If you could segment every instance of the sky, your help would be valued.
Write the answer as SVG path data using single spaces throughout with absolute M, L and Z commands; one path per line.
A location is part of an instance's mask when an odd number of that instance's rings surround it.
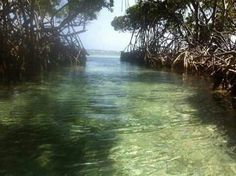
M 128 32 L 124 33 L 116 31 L 115 32 L 112 26 L 111 27 L 111 22 L 115 16 L 119 16 L 124 15 L 125 11 L 125 0 L 116 0 L 114 2 L 113 13 L 106 9 L 102 9 L 99 13 L 97 19 L 92 21 L 88 24 L 86 28 L 87 30 L 86 32 L 81 34 L 80 37 L 85 48 L 88 49 L 109 50 L 121 51 L 125 49 L 125 48 L 128 44 L 130 40 L 131 34 Z M 133 5 L 135 0 L 129 0 L 129 5 Z

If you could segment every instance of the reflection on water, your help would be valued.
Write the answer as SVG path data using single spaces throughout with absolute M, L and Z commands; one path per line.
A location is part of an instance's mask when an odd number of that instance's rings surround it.
M 222 99 L 208 92 L 203 81 L 195 79 L 183 80 L 181 76 L 170 73 L 155 71 L 126 64 L 121 64 L 117 58 L 98 58 L 90 57 L 86 68 L 71 68 L 53 73 L 45 80 L 40 83 L 27 83 L 10 88 L 0 87 L 0 175 L 47 175 L 51 176 L 68 175 L 207 175 L 236 175 L 236 124 L 234 112 L 228 107 L 222 106 Z

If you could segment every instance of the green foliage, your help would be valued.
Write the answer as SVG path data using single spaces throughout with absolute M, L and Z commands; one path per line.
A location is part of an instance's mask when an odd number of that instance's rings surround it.
M 137 29 L 139 29 L 141 26 L 141 11 L 139 6 L 137 5 L 135 5 L 127 9 L 126 14 L 128 15 L 123 16 L 115 17 L 111 24 L 114 28 L 115 30 L 120 31 L 131 31 Z
M 67 64 L 84 64 L 86 52 L 78 36 L 82 32 L 84 32 L 87 22 L 96 18 L 99 11 L 103 8 L 111 9 L 114 0 L 107 1 L 109 0 L 30 0 L 26 1 L 12 0 L 10 1 L 0 0 L 0 80 L 7 79 L 19 79 L 23 75 L 31 75 L 39 73 L 42 70 L 47 70 L 58 65 Z
M 223 47 L 222 42 L 230 39 L 231 35 L 235 34 L 236 20 L 236 15 L 235 0 L 200 0 L 196 1 L 192 0 L 155 0 L 143 1 L 139 0 L 137 4 L 127 9 L 125 16 L 115 17 L 111 24 L 115 30 L 126 31 L 137 31 L 136 35 L 140 42 L 135 41 L 135 43 L 141 43 L 143 45 L 154 43 L 166 43 L 163 45 L 169 45 L 171 39 L 175 44 L 174 40 L 178 37 L 184 45 L 193 46 L 207 46 L 216 45 L 219 47 Z M 164 31 L 165 34 L 160 35 L 160 31 Z M 170 36 L 168 39 L 163 36 Z M 149 42 L 154 40 L 158 42 Z
M 55 13 L 58 6 L 60 5 L 61 1 L 62 0 L 36 0 L 36 2 L 38 9 L 37 8 L 38 12 L 39 10 L 40 16 L 51 15 Z
M 96 18 L 96 14 L 104 7 L 109 8 L 111 7 L 111 3 L 110 3 L 105 0 L 75 0 L 71 0 L 67 2 L 68 4 L 68 13 L 71 13 L 76 12 L 84 15 L 89 18 L 88 19 L 92 20 L 92 19 Z

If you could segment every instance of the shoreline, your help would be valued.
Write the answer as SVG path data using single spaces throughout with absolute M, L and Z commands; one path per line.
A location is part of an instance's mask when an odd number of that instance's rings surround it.
M 202 76 L 207 79 L 210 84 L 212 84 L 212 91 L 217 92 L 226 97 L 231 97 L 233 105 L 236 109 L 236 70 L 232 69 L 235 66 L 232 64 L 225 67 L 222 63 L 222 66 L 215 64 L 217 62 L 213 55 L 207 55 L 203 57 L 197 56 L 199 61 L 195 60 L 192 56 L 191 60 L 186 57 L 186 54 L 184 58 L 182 54 L 189 51 L 184 51 L 184 52 L 174 56 L 167 56 L 169 55 L 164 56 L 160 54 L 149 56 L 143 52 L 137 51 L 133 51 L 129 52 L 121 52 L 120 60 L 123 62 L 127 62 L 129 63 L 147 67 L 153 69 L 164 69 L 169 72 L 174 72 L 178 74 L 182 74 Z M 234 56 L 235 52 L 234 51 L 226 53 L 229 58 L 234 60 Z M 210 63 L 213 60 L 215 60 L 215 63 Z M 220 61 L 224 59 L 219 58 Z M 228 55 L 233 55 L 229 57 Z

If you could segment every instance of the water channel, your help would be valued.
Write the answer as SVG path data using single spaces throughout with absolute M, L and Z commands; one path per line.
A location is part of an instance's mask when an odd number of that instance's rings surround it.
M 220 96 L 211 92 L 209 87 L 204 80 L 192 77 L 185 77 L 179 74 L 161 71 L 156 71 L 124 63 L 120 63 L 119 58 L 107 57 L 89 57 L 86 67 L 68 68 L 52 72 L 39 82 L 27 82 L 13 86 L 1 86 L 0 93 L 0 175 L 14 176 L 19 175 L 70 176 L 85 175 L 89 176 L 106 175 L 142 176 L 171 175 L 236 175 L 236 113 Z

